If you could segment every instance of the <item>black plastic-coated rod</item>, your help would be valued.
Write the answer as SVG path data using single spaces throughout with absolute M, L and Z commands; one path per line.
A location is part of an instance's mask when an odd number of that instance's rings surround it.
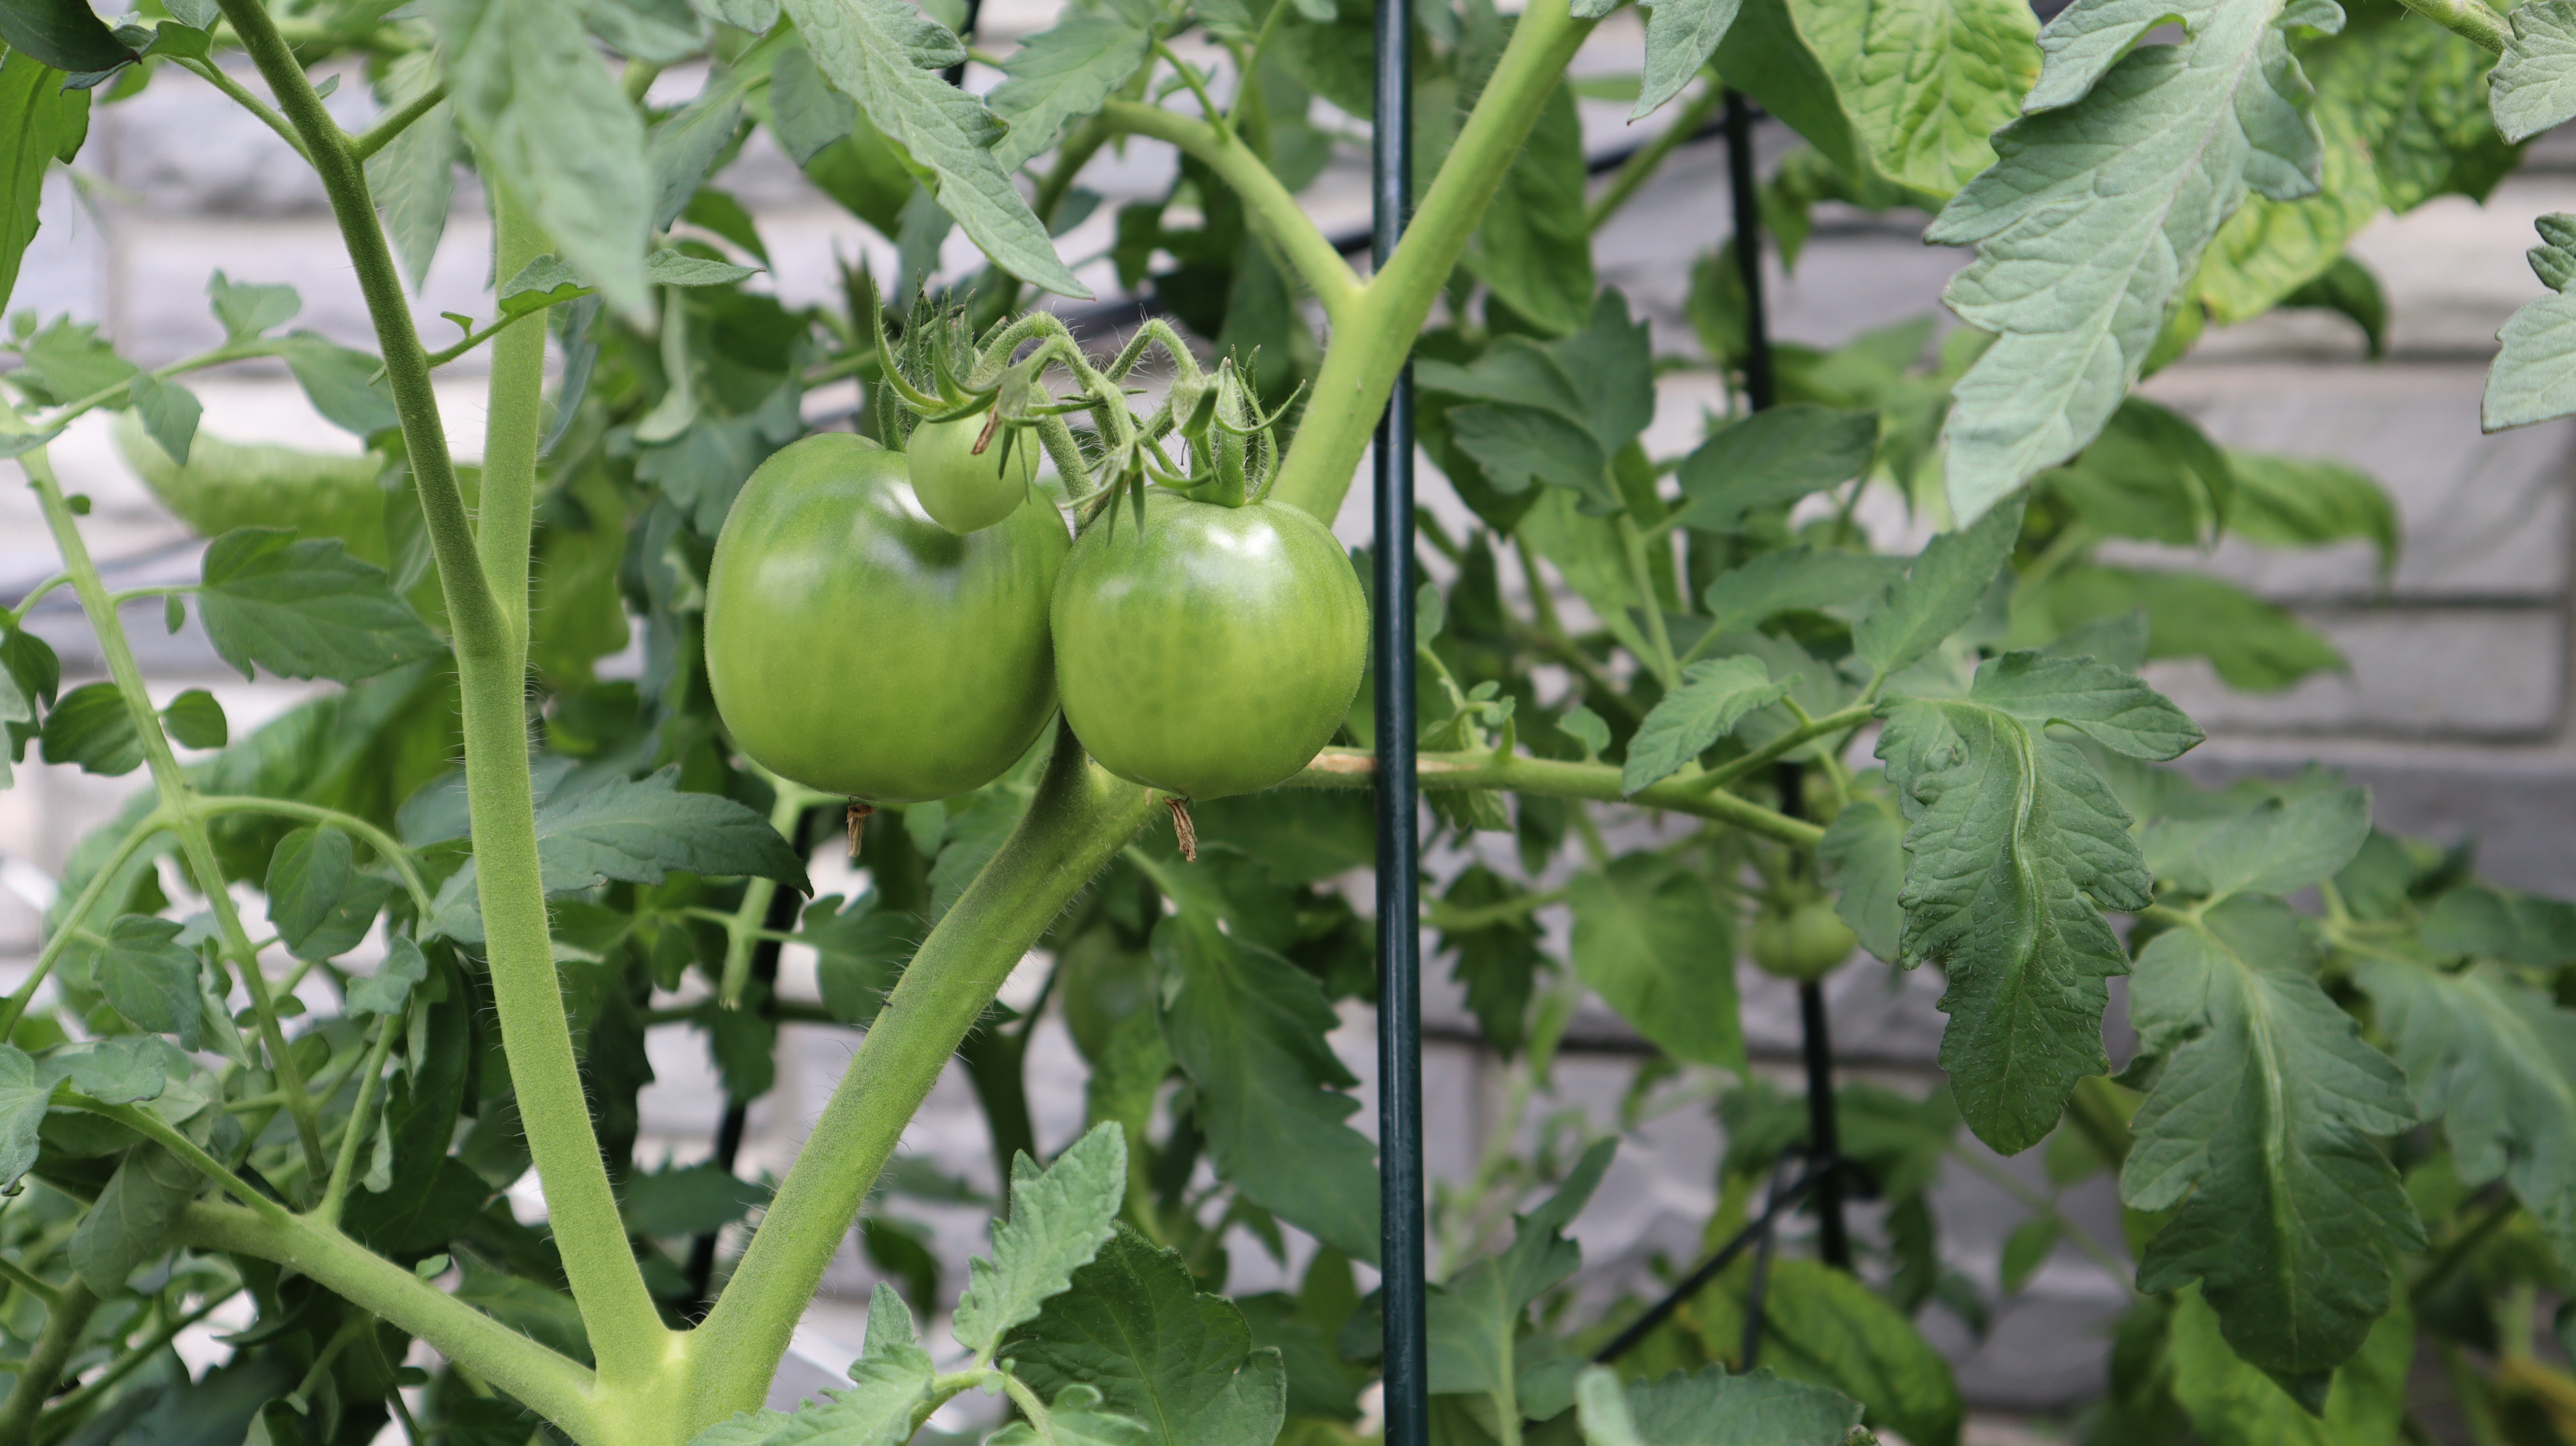
M 1800 995 L 1809 1123 L 1809 1148 L 1814 1159 L 1839 1158 L 1836 1099 L 1827 1007 L 1819 982 L 1801 983 Z M 1844 1270 L 1851 1269 L 1851 1253 L 1844 1215 L 1844 1186 L 1839 1172 L 1829 1172 L 1817 1182 L 1814 1199 L 1819 1221 L 1818 1252 L 1825 1264 Z
M 1416 773 L 1412 378 L 1409 364 L 1397 376 L 1374 446 L 1374 713 L 1377 762 L 1377 938 L 1381 1235 L 1385 1446 L 1428 1446 L 1427 1272 L 1420 1034 L 1418 879 L 1419 830 Z M 1412 170 L 1409 0 L 1376 0 L 1373 148 L 1373 258 L 1380 269 L 1387 263 L 1410 215 Z
M 1725 122 L 1735 254 L 1745 297 L 1745 385 L 1750 406 L 1755 412 L 1769 408 L 1776 398 L 1761 265 L 1762 243 L 1752 138 L 1753 112 L 1740 92 L 1729 92 L 1725 102 Z
M 1762 239 L 1752 137 L 1753 113 L 1740 92 L 1727 94 L 1724 124 L 1727 148 L 1734 249 L 1745 298 L 1745 388 L 1751 409 L 1758 412 L 1774 404 L 1776 397 L 1762 265 Z M 1804 1061 L 1807 1080 L 1811 1155 L 1828 1161 L 1839 1156 L 1828 1012 L 1819 984 L 1809 983 L 1800 985 Z M 1848 1271 L 1851 1261 L 1840 1176 L 1829 1172 L 1815 1183 L 1819 1254 L 1828 1265 Z M 1758 1336 L 1758 1310 L 1749 1312 L 1745 1368 L 1750 1369 L 1752 1343 Z M 1798 798 L 1795 767 L 1783 767 L 1785 797 Z

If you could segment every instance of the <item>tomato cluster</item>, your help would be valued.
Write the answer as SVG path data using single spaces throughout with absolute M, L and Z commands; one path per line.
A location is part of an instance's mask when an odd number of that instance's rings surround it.
M 1033 488 L 1036 447 L 1025 437 L 1005 451 L 999 427 L 981 455 L 973 449 L 987 417 L 920 424 L 903 454 L 847 434 L 812 435 L 774 454 L 744 485 L 718 540 L 707 601 L 707 660 L 716 704 L 738 747 L 763 766 L 815 789 L 881 804 L 951 797 L 990 782 L 1024 754 L 1058 706 L 1091 756 L 1112 773 L 1186 801 L 1270 788 L 1294 775 L 1331 739 L 1355 695 L 1367 652 L 1367 605 L 1347 556 L 1324 524 L 1284 502 L 1221 506 L 1143 485 L 1072 541 L 1060 513 Z

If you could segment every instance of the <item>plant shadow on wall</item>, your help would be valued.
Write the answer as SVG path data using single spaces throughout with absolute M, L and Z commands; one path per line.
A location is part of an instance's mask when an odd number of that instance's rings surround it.
M 271 277 L 209 278 L 219 347 L 148 370 L 38 296 L 13 296 L 0 427 L 61 556 L 0 614 L 1 764 L 149 780 L 68 858 L 34 967 L 0 1009 L 0 1442 L 73 1443 L 897 1443 L 984 1418 L 1002 1443 L 1355 1441 L 1375 1362 L 1376 1168 L 1327 1031 L 1373 988 L 1369 923 L 1332 882 L 1371 858 L 1362 578 L 1326 534 L 1404 356 L 1417 358 L 1423 443 L 1475 522 L 1422 528 L 1441 581 L 1411 599 L 1421 634 L 1421 774 L 1449 851 L 1427 918 L 1508 1083 L 1473 1173 L 1438 1195 L 1430 1384 L 1442 1443 L 1957 1442 L 1963 1408 L 1924 1313 L 1977 1328 L 2063 1244 L 2129 1293 L 2090 1441 L 2576 1441 L 2567 1278 L 2576 1240 L 2576 907 L 2481 885 L 2468 857 L 2374 830 L 2367 794 L 2323 773 L 2205 792 L 2164 767 L 2201 735 L 2138 669 L 2196 656 L 2237 688 L 2277 689 L 2341 661 L 2294 617 L 2203 573 L 2114 567 L 2105 543 L 2398 544 L 2387 497 L 2349 467 L 2224 449 L 2131 388 L 2217 326 L 2289 305 L 2334 309 L 2378 341 L 2386 306 L 2343 242 L 2376 215 L 2495 186 L 2527 137 L 2576 113 L 2576 6 L 2076 0 L 2045 28 L 2012 0 L 1662 0 L 1632 80 L 1565 74 L 1610 2 L 1418 6 L 1418 219 L 1385 266 L 1359 277 L 1298 201 L 1370 112 L 1369 17 L 1326 0 L 1072 6 L 1010 54 L 981 100 L 942 78 L 985 57 L 898 0 L 602 0 L 585 6 L 170 0 L 109 26 L 76 0 L 0 0 L 0 292 L 13 291 L 50 167 L 80 164 L 93 110 L 194 75 L 270 126 L 320 176 L 375 330 L 370 352 L 295 327 L 301 298 Z M 1812 1151 L 1801 1106 L 1748 1069 L 1732 963 L 1812 978 L 1852 949 L 1945 978 L 1941 1090 L 1841 1089 L 1842 1163 L 1884 1206 L 1848 1273 L 1768 1243 L 1648 1317 L 1657 1281 L 1586 1285 L 1568 1230 L 1612 1163 L 1606 1126 L 1557 1109 L 1557 1047 L 1592 998 L 1651 1043 L 1618 1125 L 1713 1107 L 1729 1142 L 1708 1244 L 1733 1238 Z M 1931 319 L 1770 358 L 1780 405 L 1748 409 L 1751 304 L 1726 246 L 1695 269 L 1684 330 L 1653 328 L 1595 274 L 1591 241 L 1733 87 L 1803 139 L 1761 182 L 1761 220 L 1792 266 L 1819 204 L 1913 213 L 1974 256 Z M 829 306 L 789 307 L 727 171 L 757 129 L 901 258 L 892 310 L 863 266 Z M 167 506 L 208 539 L 197 583 L 111 593 L 48 444 L 93 411 Z M 1992 1282 L 1945 1267 L 1928 1186 L 1951 1162 L 1985 1170 L 1993 1151 L 2042 1150 L 2053 1191 L 2116 1175 L 2124 1239 L 2095 1239 L 2037 1190 Z M 945 1281 L 905 1201 L 975 1198 L 895 1147 L 952 1056 L 984 1108 L 1002 1189 L 989 1258 Z M 2492 427 L 2576 411 L 2565 308 L 2576 221 L 2551 216 L 2486 401 Z M 789 1022 L 863 1029 L 848 1070 L 783 1178 L 738 1179 L 731 1153 Z M 187 619 L 243 674 L 342 684 L 239 738 L 203 689 L 156 703 L 127 640 L 132 603 Z M 790 1414 L 762 1409 L 790 1333 L 852 1230 L 882 1275 L 850 1386 Z M 227 442 L 187 384 L 199 369 L 280 360 L 362 459 Z M 701 1035 L 734 1111 L 717 1160 L 638 1158 L 653 1032 Z M 494 204 L 493 297 L 435 349 L 410 314 L 465 164 Z M 1116 211 L 1104 266 L 1065 262 L 1095 156 L 1150 141 L 1180 152 L 1169 193 Z M 1042 1166 L 1023 1072 L 1033 1028 L 1053 1010 L 1088 1066 L 1085 1132 Z M 1031 302 L 1111 271 L 1164 314 L 1114 352 Z M 450 457 L 431 376 L 476 350 L 491 368 L 480 464 Z M 1728 399 L 1682 456 L 1646 450 L 1658 376 L 1691 371 Z M 1577 99 L 1616 96 L 1660 128 L 1590 190 Z M 66 588 L 93 628 L 107 676 L 67 679 L 29 613 Z M 1234 1249 L 1296 1262 L 1296 1289 L 1227 1295 Z M 809 859 L 847 846 L 867 886 L 810 900 Z M 2140 1047 L 2115 1075 L 2101 1033 L 2117 976 Z M 222 1311 L 224 1360 L 192 1373 L 171 1344 Z M 830 386 L 857 383 L 857 431 L 806 433 Z M 1885 507 L 1932 540 L 1890 556 L 1861 524 Z M 1024 1013 L 994 995 L 1033 950 L 1048 981 Z M 363 84 L 380 118 L 350 134 L 321 98 Z M 819 996 L 781 993 L 784 945 L 814 954 Z M 549 1223 L 522 1225 L 502 1192 L 534 1169 Z M 683 105 L 643 99 L 677 65 L 706 76 Z M 930 276 L 952 230 L 987 264 Z

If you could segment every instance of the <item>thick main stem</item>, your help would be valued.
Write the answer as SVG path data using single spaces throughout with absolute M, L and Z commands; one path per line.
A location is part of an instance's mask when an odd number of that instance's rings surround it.
M 1336 515 L 1400 370 L 1433 306 L 1534 125 L 1547 96 L 1596 22 L 1572 17 L 1564 0 L 1533 0 L 1519 19 L 1504 53 L 1390 261 L 1339 316 L 1303 422 L 1270 494 L 1329 522 Z
M 1150 791 L 1115 780 L 1089 762 L 1069 732 L 1059 731 L 1056 749 L 1025 819 L 922 945 L 874 1022 L 763 1219 L 743 1260 L 691 1345 L 695 1378 L 686 1397 L 696 1426 L 760 1405 L 801 1311 L 858 1215 L 867 1191 L 933 1085 L 992 997 L 1053 918 L 1144 823 L 1153 807 Z
M 531 483 L 485 478 L 487 510 L 498 485 L 506 511 L 486 513 L 487 542 L 479 544 L 465 511 L 421 346 L 358 161 L 260 0 L 218 1 L 309 151 L 365 297 L 394 397 L 440 576 L 458 664 L 468 799 L 491 978 L 506 1056 L 559 1250 L 608 1391 L 651 1380 L 670 1353 L 673 1336 L 662 1324 L 628 1243 L 588 1112 L 555 970 L 535 834 L 524 701 L 527 513 L 506 494 Z M 540 418 L 534 386 L 495 403 L 494 423 L 513 438 Z M 520 555 L 494 564 L 498 587 L 482 556 L 510 547 Z M 505 203 L 502 225 L 514 225 Z

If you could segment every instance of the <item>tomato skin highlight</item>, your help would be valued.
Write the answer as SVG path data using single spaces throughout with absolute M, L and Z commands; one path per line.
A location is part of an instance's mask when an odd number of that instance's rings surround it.
M 992 416 L 987 413 L 950 421 L 924 422 L 915 427 L 906 444 L 914 490 L 923 509 L 946 530 L 963 535 L 996 525 L 1024 505 L 1037 474 L 1039 444 L 1033 432 L 1012 436 L 1009 428 L 997 428 L 983 455 L 972 450 Z
M 1134 504 L 1124 499 L 1077 541 L 1056 592 L 1052 615 L 1066 719 L 1093 758 L 1113 774 L 1185 799 L 1212 799 L 1272 787 L 1301 771 L 1340 726 L 1358 687 L 1368 646 L 1368 606 L 1347 555 L 1323 523 L 1286 502 L 1229 507 L 1190 500 L 1167 489 L 1149 486 L 1141 527 Z
M 918 506 L 903 457 L 847 434 L 818 434 L 789 445 L 760 466 L 734 502 L 716 545 L 708 588 L 706 652 L 713 697 L 733 741 L 755 761 L 812 789 L 883 804 L 946 798 L 980 787 L 1019 760 L 1057 707 L 1047 607 L 1071 540 L 1053 507 L 1028 507 L 1003 526 L 960 537 L 940 527 Z

